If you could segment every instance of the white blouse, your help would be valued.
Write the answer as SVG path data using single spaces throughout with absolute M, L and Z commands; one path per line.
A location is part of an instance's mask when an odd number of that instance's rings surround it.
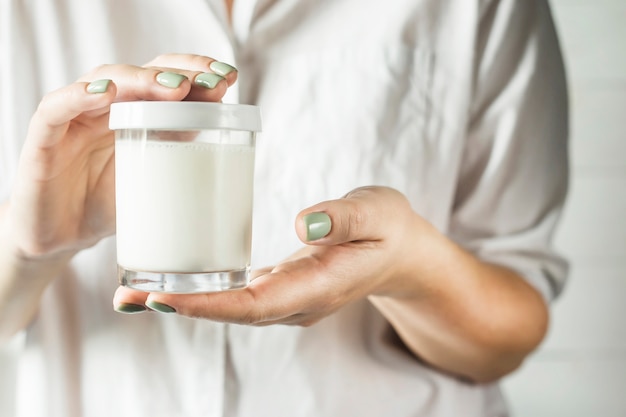
M 567 189 L 567 96 L 562 60 L 546 0 L 235 0 L 232 29 L 227 23 L 223 0 L 31 0 L 0 1 L 0 202 L 8 198 L 28 121 L 43 94 L 69 83 L 101 63 L 144 63 L 159 54 L 170 52 L 199 53 L 236 65 L 240 78 L 224 100 L 261 105 L 264 131 L 258 141 L 253 242 L 253 267 L 274 264 L 300 247 L 292 225 L 298 211 L 314 203 L 339 197 L 359 185 L 387 185 L 403 191 L 415 210 L 454 240 L 483 259 L 516 269 L 550 301 L 558 294 L 566 279 L 566 262 L 552 249 L 550 241 Z M 67 270 L 47 289 L 38 316 L 23 333 L 0 377 L 16 389 L 15 402 L 0 403 L 0 415 L 24 417 L 125 416 L 316 416 L 414 416 L 505 416 L 507 410 L 497 385 L 473 385 L 435 371 L 409 353 L 384 318 L 365 300 L 347 307 L 309 328 L 274 326 L 259 328 L 223 324 L 163 314 L 122 315 L 112 310 L 111 298 L 116 287 L 115 238 L 110 238 L 76 256 Z

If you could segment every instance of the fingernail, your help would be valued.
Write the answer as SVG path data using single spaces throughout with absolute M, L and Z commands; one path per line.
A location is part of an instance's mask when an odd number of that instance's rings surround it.
M 330 232 L 331 228 L 331 219 L 326 213 L 320 212 L 311 213 L 304 216 L 303 220 L 306 226 L 307 232 L 306 241 L 314 241 L 320 239 L 324 237 Z
M 172 72 L 162 72 L 157 75 L 156 80 L 159 84 L 169 88 L 176 88 L 186 79 L 188 79 L 184 75 Z
M 230 73 L 231 72 L 236 71 L 236 68 L 226 63 L 218 61 L 213 61 L 209 66 L 210 69 L 214 72 L 219 75 L 224 76 Z
M 151 309 L 158 312 L 165 313 L 175 313 L 176 311 L 174 308 L 166 304 L 150 300 L 146 302 L 146 306 Z
M 221 76 L 213 73 L 202 73 L 197 75 L 195 79 L 196 84 L 209 89 L 212 89 L 221 81 L 225 79 Z
M 128 303 L 122 303 L 114 307 L 116 312 L 127 314 L 134 314 L 144 312 L 148 309 L 143 305 Z
M 106 92 L 111 81 L 110 79 L 102 79 L 94 81 L 87 85 L 86 90 L 88 93 L 93 94 L 97 94 Z

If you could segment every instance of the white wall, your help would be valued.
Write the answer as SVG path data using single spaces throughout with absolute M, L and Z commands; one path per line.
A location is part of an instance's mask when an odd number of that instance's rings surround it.
M 568 68 L 571 97 L 572 134 L 571 151 L 573 172 L 570 195 L 557 240 L 558 247 L 570 258 L 572 265 L 571 277 L 563 296 L 554 305 L 551 332 L 542 347 L 520 370 L 505 381 L 505 389 L 516 417 L 626 417 L 626 0 L 551 0 Z

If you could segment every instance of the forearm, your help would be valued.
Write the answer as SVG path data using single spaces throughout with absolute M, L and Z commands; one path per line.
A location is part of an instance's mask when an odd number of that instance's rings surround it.
M 15 244 L 7 212 L 8 205 L 4 204 L 0 208 L 0 345 L 6 341 L 17 332 L 25 327 L 32 319 L 38 308 L 42 294 L 47 286 L 60 272 L 67 264 L 72 255 L 68 253 L 38 259 L 30 258 L 24 255 Z
M 519 366 L 523 360 L 543 340 L 548 324 L 548 309 L 540 294 L 516 273 L 503 267 L 482 262 L 433 229 L 427 245 L 416 243 L 408 248 L 428 248 L 419 256 L 406 256 L 407 262 L 390 282 L 393 286 L 382 296 L 372 296 L 371 301 L 391 323 L 408 348 L 424 361 L 439 369 L 464 377 L 476 382 L 489 382 L 507 374 Z M 424 281 L 429 284 L 424 290 Z

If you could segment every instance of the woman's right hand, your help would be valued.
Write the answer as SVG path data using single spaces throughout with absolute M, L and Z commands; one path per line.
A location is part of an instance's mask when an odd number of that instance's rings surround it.
M 93 70 L 74 83 L 46 95 L 32 118 L 19 164 L 17 180 L 5 213 L 11 239 L 19 255 L 25 259 L 42 259 L 75 253 L 114 233 L 115 225 L 114 194 L 114 136 L 107 126 L 110 104 L 117 101 L 148 100 L 169 100 L 220 101 L 228 88 L 237 79 L 237 73 L 233 68 L 207 57 L 191 55 L 162 55 L 143 67 L 127 65 L 103 65 Z
M 75 253 L 94 244 L 115 231 L 114 176 L 114 135 L 108 128 L 108 116 L 111 103 L 118 101 L 147 100 L 168 100 L 221 101 L 229 85 L 235 82 L 237 74 L 233 68 L 207 57 L 188 55 L 163 55 L 144 66 L 118 65 L 106 65 L 98 67 L 74 83 L 46 95 L 32 118 L 19 162 L 17 176 L 9 201 L 0 206 L 0 344 L 28 324 L 38 309 L 43 291 Z M 221 71 L 223 78 L 217 76 Z

